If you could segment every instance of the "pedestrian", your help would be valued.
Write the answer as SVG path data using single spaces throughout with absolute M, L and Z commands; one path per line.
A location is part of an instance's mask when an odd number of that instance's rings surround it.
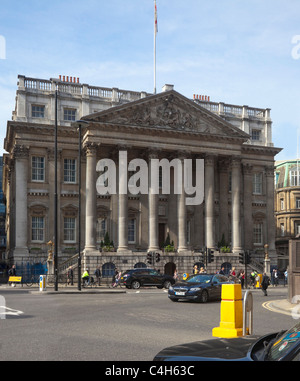
M 230 275 L 234 276 L 235 278 L 236 274 L 235 268 L 234 266 L 230 272 Z
M 257 272 L 256 271 L 252 271 L 250 275 L 251 285 L 254 289 L 255 287 L 255 281 L 257 274 Z
M 178 272 L 176 268 L 173 275 L 173 277 L 175 281 L 175 283 L 178 279 Z
M 72 286 L 73 284 L 73 270 L 71 266 L 68 268 L 67 275 L 67 283 L 69 286 L 70 282 Z
M 288 282 L 288 270 L 286 269 L 284 273 L 284 276 L 285 284 L 289 283 Z
M 200 273 L 206 273 L 205 269 L 203 268 L 205 267 L 201 267 L 200 269 Z
M 262 290 L 265 296 L 267 296 L 267 289 L 270 283 L 270 279 L 269 278 L 266 274 L 265 272 L 263 275 L 261 286 L 262 288 Z
M 198 266 L 196 265 L 194 265 L 193 272 L 193 274 L 198 274 L 199 273 Z
M 94 274 L 96 277 L 98 285 L 100 286 L 101 282 L 101 272 L 99 267 L 97 267 L 94 273 Z
M 244 288 L 245 276 L 245 272 L 244 270 L 240 270 L 239 278 L 240 280 L 242 289 Z
M 277 269 L 274 269 L 274 283 L 275 287 L 277 287 L 279 282 L 278 272 Z
M 16 276 L 16 269 L 15 265 L 12 265 L 12 266 L 8 271 L 9 278 L 12 277 Z M 7 283 L 13 287 L 16 285 L 14 283 L 9 281 L 9 282 Z
M 114 288 L 116 285 L 116 279 L 118 275 L 118 270 L 116 269 L 114 274 L 112 278 L 112 287 Z
M 219 274 L 224 275 L 225 275 L 225 268 L 226 267 L 222 266 L 220 272 L 219 270 Z

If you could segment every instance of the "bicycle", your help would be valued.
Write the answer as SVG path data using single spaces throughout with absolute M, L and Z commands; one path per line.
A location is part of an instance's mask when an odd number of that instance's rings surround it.
M 47 278 L 46 283 L 48 287 L 54 287 L 55 283 L 55 275 L 53 274 L 49 274 L 51 275 L 47 275 Z M 67 284 L 67 279 L 66 274 L 59 274 L 58 277 L 58 283 L 64 284 L 63 283 Z
M 27 287 L 31 287 L 34 285 L 32 284 L 37 284 L 38 287 L 39 283 L 39 275 L 38 277 L 34 275 L 30 275 L 32 276 L 27 280 L 25 280 L 25 282 L 23 283 L 25 283 Z
M 84 288 L 89 287 L 97 287 L 99 286 L 98 282 L 93 278 L 95 277 L 90 277 L 89 281 L 88 282 L 85 278 L 83 281 L 83 284 L 82 285 Z

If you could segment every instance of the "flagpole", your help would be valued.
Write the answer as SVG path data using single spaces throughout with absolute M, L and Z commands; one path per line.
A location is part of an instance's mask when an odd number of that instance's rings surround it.
M 156 43 L 157 25 L 157 13 L 156 0 L 154 0 L 155 15 L 154 22 L 154 94 L 156 94 Z

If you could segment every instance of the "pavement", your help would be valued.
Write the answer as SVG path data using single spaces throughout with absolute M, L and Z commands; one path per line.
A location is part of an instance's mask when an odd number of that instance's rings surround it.
M 58 289 L 59 290 L 55 291 L 54 287 L 46 287 L 45 291 L 40 291 L 39 287 L 34 285 L 30 287 L 24 285 L 16 284 L 14 288 L 6 284 L 4 285 L 0 285 L 0 290 L 1 288 L 12 289 L 19 289 L 26 291 L 30 293 L 43 295 L 64 294 L 90 294 L 113 293 L 126 293 L 126 287 L 119 287 L 113 288 L 106 285 L 94 287 L 88 286 L 90 287 L 81 287 L 81 290 L 78 290 L 77 284 L 72 286 L 58 285 Z

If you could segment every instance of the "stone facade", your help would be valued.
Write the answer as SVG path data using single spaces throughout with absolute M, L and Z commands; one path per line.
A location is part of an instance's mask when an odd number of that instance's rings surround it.
M 82 188 L 81 241 L 86 266 L 113 264 L 124 270 L 139 263 L 145 264 L 148 250 L 161 252 L 161 261 L 154 265 L 164 271 L 175 266 L 181 271 L 191 270 L 191 264 L 199 261 L 199 252 L 204 247 L 215 249 L 220 241 L 227 242 L 236 258 L 244 250 L 263 250 L 264 244 L 268 243 L 271 260 L 276 260 L 274 210 L 274 157 L 280 150 L 272 145 L 270 110 L 257 109 L 189 99 L 174 91 L 172 86 L 166 86 L 163 92 L 155 95 L 112 89 L 97 88 L 72 82 L 39 80 L 20 76 L 13 121 L 8 121 L 5 143 L 4 191 L 7 201 L 7 256 L 15 261 L 39 250 L 47 255 L 47 243 L 54 238 L 54 140 L 55 90 L 58 89 L 58 248 L 60 261 L 67 260 L 76 249 L 78 242 L 78 124 L 74 121 L 81 119 L 88 123 L 82 122 L 82 152 L 81 175 Z M 120 152 L 126 153 L 127 164 L 135 159 L 143 159 L 149 169 L 151 159 L 181 160 L 204 161 L 204 201 L 198 205 L 186 205 L 187 194 L 174 194 L 174 167 L 170 167 L 171 194 L 112 194 L 100 195 L 95 187 L 101 173 L 95 170 L 100 159 L 110 159 L 116 164 L 116 180 L 120 178 L 119 164 Z M 114 252 L 98 251 L 105 237 L 106 232 Z M 174 244 L 175 252 L 167 254 L 161 249 L 167 238 Z M 195 167 L 191 173 L 195 180 Z

